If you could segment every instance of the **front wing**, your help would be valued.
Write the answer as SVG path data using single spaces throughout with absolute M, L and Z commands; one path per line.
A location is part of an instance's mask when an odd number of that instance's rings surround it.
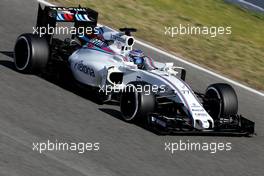
M 163 134 L 186 135 L 210 136 L 250 136 L 255 135 L 255 123 L 251 121 L 240 115 L 236 115 L 231 118 L 233 120 L 225 120 L 223 119 L 218 122 L 215 122 L 215 127 L 211 129 L 201 130 L 199 130 L 194 128 L 184 120 L 181 118 L 168 118 L 164 116 L 161 116 L 157 114 L 153 114 L 149 116 L 148 123 L 152 130 L 159 134 Z

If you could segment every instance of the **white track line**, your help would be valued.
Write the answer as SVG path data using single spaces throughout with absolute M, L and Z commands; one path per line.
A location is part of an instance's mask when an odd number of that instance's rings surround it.
M 36 0 L 39 2 L 45 5 L 50 6 L 55 6 L 55 5 L 44 0 Z
M 141 41 L 137 40 L 136 39 L 136 43 L 152 50 L 166 56 L 171 58 L 177 61 L 181 62 L 190 66 L 197 69 L 207 73 L 221 79 L 232 84 L 242 88 L 256 94 L 261 96 L 264 97 L 264 93 L 261 92 L 249 87 L 235 81 L 225 77 L 221 75 L 211 71 L 202 67 L 187 61 L 183 59 L 166 52 L 167 51 L 162 51 L 162 50 L 145 43 Z M 37 1 L 45 5 L 50 6 L 55 6 L 55 5 L 45 1 L 46 0 L 39 0 Z M 111 27 L 110 29 L 112 29 Z
M 252 3 L 248 2 L 244 0 L 239 0 L 240 3 L 248 5 L 253 7 L 261 11 L 264 11 L 264 9 L 263 8 L 256 5 Z

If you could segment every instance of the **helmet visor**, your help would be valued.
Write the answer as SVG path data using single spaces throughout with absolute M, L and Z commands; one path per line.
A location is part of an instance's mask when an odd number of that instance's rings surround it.
M 134 57 L 134 63 L 137 64 L 142 64 L 143 62 L 143 58 L 139 57 Z

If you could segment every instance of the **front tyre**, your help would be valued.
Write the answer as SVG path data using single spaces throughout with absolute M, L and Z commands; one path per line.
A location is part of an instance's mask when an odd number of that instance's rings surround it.
M 22 34 L 17 38 L 16 43 L 14 49 L 14 58 L 15 68 L 19 71 L 23 73 L 29 73 L 40 72 L 46 67 L 49 57 L 50 52 L 48 43 L 45 39 L 33 34 Z
M 214 119 L 218 119 L 222 117 L 229 117 L 233 115 L 236 115 L 238 111 L 238 101 L 237 96 L 233 87 L 227 84 L 223 83 L 217 83 L 209 86 L 206 90 L 205 96 L 206 100 L 205 102 L 205 106 L 208 112 Z
M 151 91 L 151 85 L 148 84 L 144 82 L 138 81 L 130 83 L 129 83 L 123 91 L 121 97 L 120 104 L 120 108 L 122 116 L 125 121 L 132 122 L 140 120 L 142 120 L 147 117 L 150 113 L 154 112 L 155 106 L 155 97 Z

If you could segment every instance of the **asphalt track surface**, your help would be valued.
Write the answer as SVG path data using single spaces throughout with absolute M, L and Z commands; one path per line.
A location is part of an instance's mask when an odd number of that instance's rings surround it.
M 263 149 L 264 143 L 264 127 L 263 116 L 264 98 L 246 90 L 235 86 L 239 99 L 240 106 L 238 111 L 256 123 L 257 136 L 251 138 L 229 137 L 172 136 L 159 136 L 139 126 L 126 123 L 119 119 L 118 107 L 111 105 L 99 105 L 85 96 L 81 96 L 58 85 L 37 76 L 20 74 L 13 69 L 11 52 L 16 38 L 19 34 L 26 32 L 32 32 L 32 28 L 35 24 L 37 9 L 37 3 L 32 0 L 0 0 L 0 7 L 0 52 L 0 162 L 0 175 L 24 176 L 35 175 L 77 176 L 92 175 L 138 176 L 189 175 L 203 176 L 210 175 L 218 176 L 227 175 L 246 176 L 244 175 L 257 176 L 263 175 L 264 171 L 263 165 L 264 159 L 264 153 Z M 71 142 L 100 142 L 100 151 L 87 152 L 79 155 L 75 152 L 47 152 L 40 154 L 32 150 L 32 142 L 46 141 L 46 139 Z M 214 154 L 207 152 L 178 151 L 172 155 L 164 149 L 164 142 L 179 142 L 180 140 L 194 142 L 232 142 L 232 150 L 228 152 L 219 151 Z M 187 80 L 195 90 L 204 90 L 209 83 L 224 82 L 219 79 L 181 63 L 175 64 L 186 67 L 188 72 Z M 147 53 L 162 61 L 172 61 L 168 58 L 145 48 L 141 47 Z

